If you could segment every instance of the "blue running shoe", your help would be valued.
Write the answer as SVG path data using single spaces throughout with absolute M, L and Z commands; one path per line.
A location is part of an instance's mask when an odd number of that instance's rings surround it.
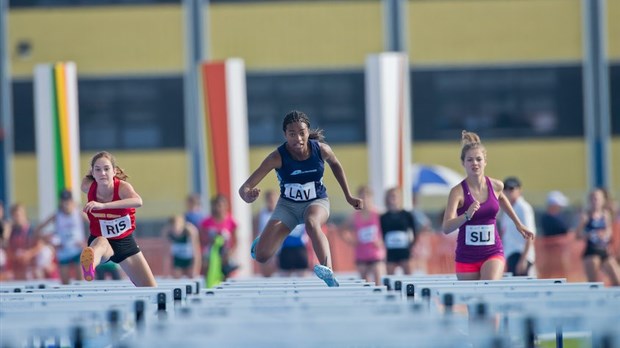
M 318 264 L 314 266 L 314 272 L 317 276 L 317 277 L 321 279 L 330 287 L 339 287 L 339 284 L 334 275 L 333 271 L 329 268 L 325 266 Z
M 256 260 L 255 249 L 256 251 L 256 246 L 259 240 L 260 236 L 256 238 L 255 239 L 251 245 L 251 255 L 252 259 Z

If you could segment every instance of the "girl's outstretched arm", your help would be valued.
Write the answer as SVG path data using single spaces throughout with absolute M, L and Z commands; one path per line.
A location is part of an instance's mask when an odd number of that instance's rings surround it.
M 348 203 L 356 209 L 363 209 L 363 201 L 360 199 L 351 195 L 350 191 L 344 170 L 341 164 L 332 150 L 330 146 L 324 143 L 320 143 L 321 149 L 321 154 L 324 160 L 324 161 L 328 163 L 333 173 L 343 192 Z
M 278 151 L 275 150 L 267 156 L 259 166 L 241 186 L 238 191 L 240 196 L 245 202 L 250 203 L 254 202 L 259 197 L 260 189 L 256 187 L 271 170 L 279 168 L 281 165 L 281 158 Z

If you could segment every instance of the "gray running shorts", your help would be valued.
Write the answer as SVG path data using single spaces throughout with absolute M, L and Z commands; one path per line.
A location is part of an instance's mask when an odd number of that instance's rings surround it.
M 306 202 L 295 202 L 287 200 L 288 199 L 279 198 L 276 206 L 271 216 L 270 220 L 278 220 L 285 224 L 291 231 L 298 225 L 304 223 L 304 217 L 307 207 L 314 205 L 318 205 L 324 208 L 329 216 L 330 210 L 329 198 L 320 198 Z

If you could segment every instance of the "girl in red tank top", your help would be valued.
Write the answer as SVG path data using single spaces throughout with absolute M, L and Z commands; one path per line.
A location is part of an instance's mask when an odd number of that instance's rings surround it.
M 133 237 L 133 232 L 135 228 L 135 208 L 142 207 L 142 198 L 126 180 L 127 176 L 116 164 L 114 157 L 109 152 L 99 152 L 92 158 L 90 172 L 82 179 L 81 190 L 88 195 L 88 201 L 83 210 L 87 214 L 90 224 L 90 235 L 87 247 L 83 249 L 80 259 L 85 280 L 90 281 L 94 279 L 94 269 L 102 262 L 112 261 L 118 263 L 136 286 L 156 286 L 155 279 L 149 266 Z

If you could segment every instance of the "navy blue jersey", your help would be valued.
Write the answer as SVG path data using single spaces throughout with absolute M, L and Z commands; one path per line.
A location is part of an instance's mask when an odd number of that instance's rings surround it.
M 280 197 L 292 201 L 301 202 L 310 201 L 319 198 L 327 198 L 327 194 L 326 189 L 323 183 L 324 161 L 321 154 L 320 143 L 315 140 L 309 140 L 311 154 L 309 158 L 303 161 L 298 161 L 292 158 L 286 147 L 286 142 L 278 147 L 282 162 L 281 168 L 275 170 L 279 181 L 280 189 Z

